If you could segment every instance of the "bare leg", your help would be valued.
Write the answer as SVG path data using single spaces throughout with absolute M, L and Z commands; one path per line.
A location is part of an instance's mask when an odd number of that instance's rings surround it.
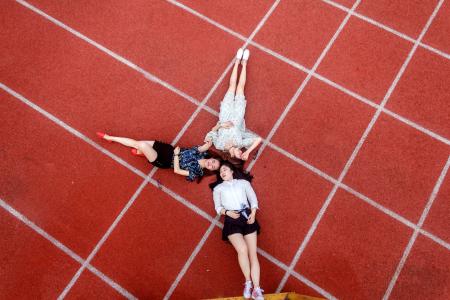
M 244 95 L 244 89 L 246 82 L 246 73 L 247 61 L 243 60 L 241 61 L 242 67 L 242 69 L 240 75 L 239 82 L 237 86 L 236 95 Z
M 244 236 L 244 240 L 245 240 L 247 246 L 250 259 L 251 272 L 251 276 L 253 283 L 254 287 L 259 287 L 260 285 L 260 266 L 257 255 L 257 233 L 255 232 Z
M 234 247 L 238 254 L 238 259 L 240 267 L 243 273 L 246 280 L 246 281 L 251 280 L 250 273 L 250 264 L 248 252 L 248 248 L 242 234 L 238 233 L 236 233 L 228 236 L 229 240 Z
M 150 162 L 152 162 L 157 159 L 157 154 L 155 150 L 152 148 L 154 143 L 154 141 L 139 141 L 129 138 L 112 136 L 108 135 L 104 135 L 104 139 L 116 142 L 125 146 L 131 147 L 137 149 L 138 154 L 143 153 Z
M 234 94 L 236 89 L 236 85 L 238 74 L 239 59 L 238 61 L 236 58 L 230 79 L 228 91 L 226 92 L 230 92 Z

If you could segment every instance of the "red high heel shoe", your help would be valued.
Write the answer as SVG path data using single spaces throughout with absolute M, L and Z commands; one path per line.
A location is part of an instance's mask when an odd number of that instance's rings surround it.
M 100 132 L 96 132 L 96 135 L 103 139 L 105 139 L 107 142 L 111 143 L 113 141 L 107 140 L 105 138 L 106 133 Z
M 132 154 L 136 156 L 146 156 L 142 153 L 138 153 L 136 149 L 134 148 L 132 148 L 131 151 Z

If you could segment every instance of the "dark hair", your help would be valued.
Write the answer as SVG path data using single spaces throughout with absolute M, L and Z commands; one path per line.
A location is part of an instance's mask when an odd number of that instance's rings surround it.
M 213 151 L 207 151 L 205 157 L 207 159 L 213 158 L 219 161 L 219 168 L 220 170 L 220 166 L 223 160 L 223 159 L 220 155 Z M 199 183 L 201 182 L 204 177 L 208 177 L 216 174 L 216 171 L 212 171 L 208 169 L 205 168 L 202 170 L 204 175 L 197 177 L 196 182 Z
M 220 175 L 220 169 L 222 166 L 226 166 L 230 168 L 233 173 L 233 179 L 243 179 L 248 181 L 251 182 L 253 178 L 253 176 L 249 173 L 244 170 L 243 170 L 242 166 L 237 166 L 231 162 L 229 161 L 222 161 L 220 165 L 219 170 L 215 172 L 216 174 L 216 181 L 209 184 L 209 188 L 210 187 L 212 191 L 215 187 L 223 182 L 223 180 Z

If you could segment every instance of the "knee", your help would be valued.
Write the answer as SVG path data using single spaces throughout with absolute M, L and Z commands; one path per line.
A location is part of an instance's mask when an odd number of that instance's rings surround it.
M 248 255 L 248 250 L 247 246 L 243 245 L 244 246 L 241 246 L 237 249 L 236 250 L 239 256 L 240 255 Z

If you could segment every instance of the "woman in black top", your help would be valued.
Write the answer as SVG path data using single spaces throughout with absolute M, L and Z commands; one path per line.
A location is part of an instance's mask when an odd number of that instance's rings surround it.
M 151 164 L 157 167 L 166 169 L 173 168 L 174 173 L 185 176 L 188 181 L 200 180 L 206 173 L 204 170 L 213 171 L 218 170 L 220 163 L 218 157 L 213 157 L 208 151 L 212 143 L 208 142 L 201 146 L 196 146 L 189 148 L 182 148 L 178 147 L 174 148 L 172 145 L 158 141 L 139 141 L 129 138 L 112 136 L 101 132 L 97 132 L 98 136 L 110 142 L 116 142 L 132 148 L 131 151 L 132 155 L 145 156 Z

